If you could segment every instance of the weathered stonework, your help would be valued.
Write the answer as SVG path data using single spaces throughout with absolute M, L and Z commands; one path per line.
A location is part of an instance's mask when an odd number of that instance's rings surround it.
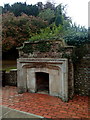
M 69 59 L 68 62 L 68 95 L 70 99 L 71 97 L 71 100 L 74 94 L 74 70 L 73 63 L 71 59 Z
M 42 42 L 44 41 L 39 41 L 31 42 L 27 43 L 29 42 L 24 43 L 22 47 L 20 48 L 19 49 L 19 57 L 22 58 L 65 58 L 70 56 L 73 50 L 73 46 L 67 46 L 62 44 L 62 41 L 58 40 L 54 41 L 55 40 L 51 41 L 47 40 L 49 41 L 45 41 L 45 43 Z M 47 46 L 44 45 L 46 44 L 50 46 L 50 48 Z M 48 49 L 45 48 L 48 47 Z M 43 46 L 40 45 L 42 45 L 43 43 Z
M 22 92 L 26 92 L 28 90 L 30 92 L 35 92 L 37 91 L 36 82 L 35 74 L 36 72 L 40 72 L 49 73 L 49 91 L 50 95 L 57 96 L 58 96 L 64 100 L 64 101 L 68 101 L 68 63 L 67 59 L 55 59 L 49 60 L 51 59 L 40 59 L 36 58 L 34 59 L 30 58 L 26 59 L 24 58 L 20 58 L 22 59 L 18 59 L 18 66 L 17 64 L 18 72 L 18 86 L 20 94 Z
M 53 96 L 57 96 L 61 98 L 64 101 L 68 101 L 68 99 L 73 97 L 74 91 L 74 78 L 73 69 L 73 65 L 72 61 L 70 57 L 72 53 L 73 49 L 73 47 L 71 46 L 64 46 L 61 41 L 57 40 L 58 41 L 46 41 L 42 43 L 40 40 L 40 42 L 36 42 L 24 43 L 23 47 L 19 48 L 19 58 L 17 61 L 17 78 L 18 92 L 20 93 L 28 91 L 29 92 L 37 92 L 37 84 L 36 73 L 41 73 L 41 72 L 50 74 L 49 75 L 49 94 Z M 44 46 L 45 44 L 45 48 Z
M 74 76 L 75 80 L 75 87 L 74 85 L 75 89 L 75 93 L 81 95 L 86 96 L 90 96 L 90 47 L 89 45 L 88 53 L 81 59 L 79 63 L 78 62 L 75 68 L 75 72 Z
M 17 84 L 17 69 L 11 69 L 10 72 L 5 72 L 5 77 L 1 80 L 4 81 L 5 81 L 5 85 L 12 85 L 16 86 Z

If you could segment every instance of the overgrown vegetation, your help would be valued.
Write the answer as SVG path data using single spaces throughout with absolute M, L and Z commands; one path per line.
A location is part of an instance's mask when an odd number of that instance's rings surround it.
M 49 51 L 51 47 L 51 43 L 46 41 L 40 41 L 38 45 L 38 42 L 37 44 L 33 46 L 34 45 L 27 43 L 29 44 L 25 43 L 26 44 L 22 47 L 22 51 L 25 53 L 33 53 L 34 51 L 45 52 L 49 52 Z
M 37 50 L 41 52 L 48 52 L 50 50 L 51 44 L 46 42 L 47 41 L 42 41 L 42 43 L 37 45 L 36 47 L 36 51 Z
M 24 53 L 33 53 L 33 47 L 30 45 L 28 44 L 24 46 L 22 50 L 23 50 Z
M 31 36 L 35 35 L 35 33 L 39 33 L 41 28 L 45 28 L 48 24 L 48 23 L 38 17 L 30 16 L 29 16 L 25 14 L 20 15 L 22 16 L 15 17 L 13 13 L 12 13 L 6 12 L 8 13 L 3 14 L 2 18 L 3 16 L 2 30 L 3 28 L 2 35 L 3 51 L 5 51 L 9 50 L 14 47 L 21 46 L 24 41 L 28 40 Z
M 87 46 L 84 44 L 83 45 L 77 46 L 74 51 L 72 55 L 72 60 L 74 64 L 75 65 L 80 62 L 80 61 L 88 52 Z
M 65 42 L 69 45 L 77 46 L 77 48 L 87 43 L 90 43 L 90 39 L 88 39 L 88 31 L 85 27 L 79 26 L 74 25 L 76 24 L 72 24 L 72 20 L 67 15 L 65 10 L 66 6 L 64 6 L 61 4 L 57 6 L 50 2 L 48 2 L 45 4 L 41 3 L 43 2 L 38 2 L 37 4 L 33 5 L 28 5 L 25 3 L 21 3 L 21 2 L 19 3 L 14 3 L 13 5 L 5 4 L 3 8 L 2 7 L 3 15 L 3 20 L 2 29 L 3 27 L 2 35 L 3 51 L 7 51 L 13 48 L 14 47 L 21 46 L 24 41 L 28 41 L 45 40 L 62 40 L 64 44 Z M 44 51 L 46 48 L 46 52 L 50 46 L 46 44 L 45 45 L 41 44 L 43 45 L 36 48 L 40 50 L 40 51 Z M 32 48 L 30 48 L 31 51 L 27 51 L 29 52 L 33 52 L 32 51 Z M 28 47 L 24 49 L 28 49 L 29 45 Z M 82 48 L 82 50 L 84 50 L 83 47 Z M 78 49 L 77 49 L 78 51 L 80 50 Z M 74 54 L 77 55 L 77 53 Z

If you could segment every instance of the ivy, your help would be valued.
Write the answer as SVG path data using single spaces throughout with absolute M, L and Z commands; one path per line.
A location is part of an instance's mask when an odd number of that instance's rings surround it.
M 50 48 L 51 48 L 51 44 L 45 41 L 43 41 L 37 45 L 36 48 L 39 52 L 49 52 Z
M 84 45 L 78 46 L 75 48 L 73 52 L 71 57 L 74 64 L 75 65 L 80 62 L 80 61 L 88 52 L 88 50 L 85 43 Z
M 59 44 L 58 47 L 58 52 L 65 51 L 65 48 L 63 47 Z
M 31 44 L 25 44 L 23 48 L 22 49 L 23 52 L 26 53 L 33 53 L 34 51 L 37 52 L 35 51 L 44 52 L 49 52 L 50 48 L 51 48 L 51 44 L 49 42 L 43 41 L 39 43 L 34 46 Z
M 28 44 L 26 45 L 22 48 L 22 51 L 25 53 L 33 53 L 33 49 L 32 45 Z
M 70 59 L 71 57 L 71 55 L 69 55 L 64 52 L 62 55 L 62 58 L 66 58 Z

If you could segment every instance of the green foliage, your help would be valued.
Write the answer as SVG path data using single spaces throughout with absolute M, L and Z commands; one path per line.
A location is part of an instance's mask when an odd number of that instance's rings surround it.
M 3 71 L 10 72 L 11 69 L 17 69 L 17 67 L 7 67 L 3 69 L 2 70 Z M 0 70 L 0 71 L 1 71 L 1 70 Z
M 63 47 L 59 44 L 58 48 L 58 52 L 65 51 L 65 48 Z
M 9 11 L 11 11 L 11 6 L 8 4 L 4 4 L 4 8 L 2 9 L 3 11 L 1 12 L 5 13 Z
M 69 19 L 64 19 L 64 16 L 60 16 L 62 17 L 58 16 L 61 14 L 62 15 L 64 14 L 60 11 L 62 10 L 60 5 L 59 7 L 57 7 L 56 15 L 58 19 L 55 19 L 58 21 L 55 21 L 55 24 L 53 24 L 43 30 L 41 30 L 41 32 L 35 36 L 31 37 L 30 40 L 40 40 L 55 39 L 59 39 L 63 38 L 68 45 L 79 46 L 86 43 L 89 43 L 90 41 L 88 38 L 88 30 L 84 27 L 77 26 L 74 24 L 71 23 L 73 22 Z
M 26 11 L 25 14 L 34 16 L 38 16 L 39 12 L 39 10 L 37 6 L 38 5 L 27 5 Z
M 54 40 L 52 39 L 59 40 L 60 39 L 61 41 L 62 35 L 62 27 L 60 24 L 59 27 L 58 27 L 54 25 L 52 26 L 51 26 L 41 30 L 41 33 L 40 33 L 36 35 L 31 37 L 29 40 L 30 41 L 44 40 Z M 63 40 L 63 42 L 64 42 L 64 41 Z
M 63 51 L 62 58 L 66 58 L 70 59 L 71 57 L 71 55 L 69 55 L 64 52 Z
M 2 6 L 0 6 L 0 15 L 2 14 Z M 0 16 L 0 17 L 1 17 L 2 16 Z
M 38 16 L 43 19 L 43 20 L 48 21 L 49 24 L 51 20 L 55 17 L 54 10 L 52 10 L 49 8 L 47 9 L 45 9 L 40 12 Z
M 38 16 L 44 20 L 49 22 L 49 24 L 53 24 L 51 23 L 55 22 L 55 18 L 57 22 L 58 18 L 61 18 L 59 19 L 61 22 L 58 21 L 59 24 L 62 24 L 62 18 L 63 18 L 67 19 L 66 14 L 65 16 L 64 9 L 66 7 L 61 4 L 55 7 L 55 4 L 50 2 L 47 2 L 45 5 L 41 2 L 36 3 L 38 4 L 32 5 L 27 5 L 26 2 L 22 3 L 21 2 L 17 2 L 11 5 L 7 4 L 4 5 L 4 6 L 2 10 L 3 10 L 3 13 L 10 12 L 14 13 L 15 16 L 21 16 L 22 14 L 23 13 L 27 15 Z
M 44 4 L 44 9 L 48 9 L 48 8 L 52 10 L 55 10 L 55 4 L 48 1 L 47 1 L 45 5 Z
M 62 6 L 62 4 L 58 4 L 60 5 L 56 6 L 55 13 L 56 16 L 61 15 L 62 15 L 63 11 Z
M 15 16 L 19 16 L 23 13 L 27 14 L 28 15 L 37 16 L 39 12 L 39 10 L 37 6 L 35 5 L 27 5 L 26 2 L 22 3 L 20 2 L 16 2 L 18 3 L 14 3 L 14 4 L 10 6 L 9 4 L 5 4 L 3 9 L 3 13 L 5 13 L 9 11 L 9 12 L 13 12 Z
M 64 39 L 68 45 L 79 46 L 86 43 L 90 43 L 90 39 L 88 39 L 88 32 L 86 28 L 78 26 L 72 24 L 71 19 L 68 17 L 67 16 L 65 10 L 65 6 L 64 6 L 61 4 L 55 7 L 55 6 L 53 3 L 49 2 L 47 2 L 44 6 L 42 2 L 40 2 L 34 5 L 27 5 L 25 1 L 25 3 L 18 2 L 20 3 L 14 3 L 13 5 L 5 4 L 3 8 L 3 21 L 2 25 L 3 29 L 2 33 L 3 39 L 2 41 L 3 45 L 3 50 L 8 50 L 14 47 L 20 46 L 23 42 L 28 40 L 29 38 L 29 41 L 44 40 L 51 40 L 56 39 L 60 40 L 62 39 L 64 45 Z M 8 11 L 12 11 L 14 13 L 9 13 Z M 28 15 L 32 15 L 33 16 L 28 16 Z M 35 16 L 39 16 L 40 17 L 35 17 Z M 21 14 L 24 13 L 26 14 Z M 48 22 L 49 24 L 46 23 Z M 46 47 L 48 47 L 47 45 Z M 17 16 L 19 17 L 16 17 Z
M 33 53 L 33 49 L 32 45 L 28 44 L 24 46 L 23 49 L 22 49 L 24 53 Z
M 15 17 L 13 13 L 8 13 L 10 12 L 3 14 L 2 19 L 3 17 L 2 29 L 3 27 L 2 32 L 2 43 L 3 51 L 6 51 L 12 48 L 12 47 L 16 47 L 21 45 L 24 41 L 29 40 L 27 39 L 39 32 L 41 28 L 43 28 L 47 26 L 47 22 L 46 22 L 41 19 L 37 17 L 31 16 L 27 16 L 26 14 L 22 14 L 22 16 Z
M 72 54 L 72 60 L 74 64 L 75 65 L 80 62 L 80 61 L 85 55 L 86 54 L 88 53 L 88 48 L 87 50 L 86 44 L 82 44 L 84 45 L 77 46 L 74 50 Z
M 68 45 L 79 46 L 83 44 L 85 44 L 89 42 L 90 42 L 88 38 L 88 31 L 85 27 L 75 26 L 77 25 L 73 25 L 67 28 L 69 29 L 65 31 L 65 33 L 63 37 L 67 43 Z
M 50 48 L 51 48 L 51 44 L 46 42 L 47 41 L 42 41 L 41 43 L 36 46 L 36 49 L 40 52 L 49 52 Z
M 42 11 L 44 6 L 42 2 L 38 2 L 37 5 L 40 13 L 41 9 Z
M 38 3 L 34 5 L 30 4 L 32 5 L 27 5 L 26 2 L 22 3 L 23 2 L 17 2 L 11 5 L 7 4 L 4 4 L 3 11 L 3 13 L 5 13 L 9 11 L 9 12 L 13 12 L 15 16 L 19 16 L 23 13 L 28 15 L 37 16 L 41 10 L 45 9 L 49 9 L 54 10 L 55 9 L 55 5 L 53 3 L 49 2 L 47 2 L 44 6 L 42 2 L 38 2 Z
M 55 22 L 56 26 L 59 26 L 59 24 L 63 25 L 62 15 L 61 17 L 60 15 L 56 17 Z
M 90 26 L 88 29 L 88 39 L 89 39 L 88 43 L 90 44 Z
M 22 49 L 23 52 L 26 53 L 33 53 L 34 51 L 45 52 L 49 52 L 50 48 L 51 48 L 51 44 L 49 42 L 45 41 L 40 41 L 39 43 L 34 46 L 33 45 L 28 43 L 27 45 L 26 43 Z
M 62 4 L 61 4 L 57 6 L 55 10 L 55 24 L 56 26 L 63 25 L 64 19 L 63 8 Z

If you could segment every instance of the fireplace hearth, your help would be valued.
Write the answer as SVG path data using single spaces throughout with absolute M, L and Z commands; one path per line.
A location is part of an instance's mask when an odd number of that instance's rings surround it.
M 49 92 L 49 74 L 47 73 L 41 72 L 37 72 L 35 73 L 36 81 L 36 87 L 37 91 L 36 89 L 37 92 L 41 91 L 45 91 Z
M 19 48 L 19 59 L 17 59 L 17 77 L 18 93 L 29 92 L 33 93 L 40 92 L 45 92 L 45 91 L 49 94 L 53 96 L 57 96 L 61 98 L 64 101 L 68 101 L 69 99 L 69 97 L 73 96 L 74 90 L 74 86 L 73 69 L 73 64 L 71 59 L 63 56 L 66 55 L 70 56 L 72 52 L 73 48 L 72 46 L 61 46 L 61 48 L 60 49 L 61 42 L 59 41 L 46 41 L 46 43 L 44 44 L 50 45 L 49 51 L 47 51 L 47 49 L 43 51 L 40 51 L 34 48 L 37 48 L 38 44 L 41 46 L 42 42 L 34 42 L 24 43 L 23 47 Z M 31 52 L 31 49 L 27 51 L 30 51 L 28 52 L 26 51 L 27 45 L 31 47 L 33 52 Z

